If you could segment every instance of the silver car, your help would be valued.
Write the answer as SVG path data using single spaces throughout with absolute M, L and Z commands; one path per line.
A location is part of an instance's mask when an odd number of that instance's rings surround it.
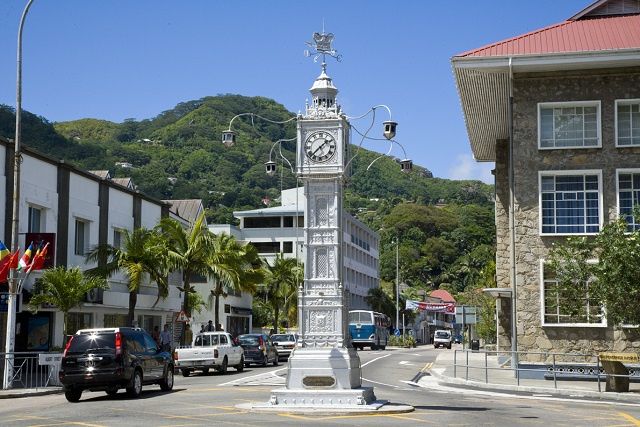
M 296 348 L 298 340 L 298 335 L 293 333 L 289 334 L 275 334 L 271 335 L 271 339 L 274 345 L 277 347 L 279 356 L 281 358 L 287 358 L 291 355 L 292 351 Z

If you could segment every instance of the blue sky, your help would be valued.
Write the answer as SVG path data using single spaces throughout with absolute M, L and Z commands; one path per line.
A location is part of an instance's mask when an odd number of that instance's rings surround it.
M 490 184 L 492 163 L 476 163 L 472 158 L 450 63 L 452 55 L 565 20 L 591 3 L 587 0 L 532 0 L 392 1 L 368 0 L 316 1 L 200 0 L 184 1 L 154 0 L 35 0 L 28 16 L 23 39 L 23 108 L 55 122 L 91 117 L 120 122 L 126 118 L 149 119 L 181 102 L 217 94 L 232 93 L 273 98 L 295 113 L 303 108 L 308 90 L 319 71 L 319 65 L 302 55 L 314 31 L 321 31 L 324 19 L 326 31 L 335 34 L 334 46 L 343 56 L 342 62 L 328 61 L 328 73 L 340 91 L 339 100 L 348 116 L 358 116 L 376 104 L 388 104 L 398 125 L 397 140 L 404 145 L 408 156 L 440 177 L 454 179 L 480 179 Z M 15 106 L 17 28 L 26 0 L 5 0 L 0 3 L 0 103 Z M 386 151 L 387 146 L 372 144 L 364 146 L 377 151 Z M 367 129 L 367 122 L 353 122 L 359 129 Z M 212 135 L 212 143 L 217 143 L 220 135 Z M 402 152 L 395 151 L 391 154 L 402 157 Z

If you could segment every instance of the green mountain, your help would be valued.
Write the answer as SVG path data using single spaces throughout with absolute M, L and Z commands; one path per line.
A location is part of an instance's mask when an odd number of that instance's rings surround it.
M 274 149 L 272 159 L 279 165 L 275 176 L 267 176 L 264 165 L 276 140 L 295 138 L 295 122 L 282 126 L 246 116 L 234 120 L 233 129 L 237 135 L 237 143 L 228 149 L 221 142 L 221 135 L 236 114 L 251 112 L 273 121 L 283 121 L 295 116 L 280 104 L 267 98 L 232 95 L 219 95 L 181 103 L 151 119 L 140 120 L 128 119 L 121 123 L 89 118 L 67 122 L 53 123 L 28 112 L 23 113 L 23 144 L 87 170 L 110 170 L 113 177 L 131 177 L 141 191 L 161 199 L 201 198 L 207 208 L 210 222 L 234 222 L 233 210 L 264 208 L 263 197 L 277 201 L 281 189 L 296 186 L 296 178 Z M 495 235 L 493 224 L 493 187 L 477 181 L 456 181 L 432 177 L 429 169 L 416 165 L 412 173 L 402 173 L 398 161 L 375 152 L 352 146 L 351 176 L 346 181 L 345 208 L 381 234 L 381 278 L 390 281 L 395 278 L 395 239 L 399 239 L 400 267 L 403 282 L 416 289 L 433 288 L 445 283 L 453 292 L 463 290 L 480 276 L 478 272 L 492 259 Z M 13 108 L 0 105 L 0 136 L 13 139 L 15 120 Z M 293 165 L 295 157 L 295 142 L 283 142 L 282 153 Z M 116 167 L 117 162 L 130 163 L 132 168 Z

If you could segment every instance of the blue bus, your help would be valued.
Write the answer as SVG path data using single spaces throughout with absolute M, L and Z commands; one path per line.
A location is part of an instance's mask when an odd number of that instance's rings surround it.
M 385 350 L 389 336 L 390 319 L 384 314 L 372 311 L 362 310 L 353 310 L 349 312 L 349 331 L 352 343 L 355 348 L 361 350 L 365 347 L 370 347 L 372 351 L 378 349 Z

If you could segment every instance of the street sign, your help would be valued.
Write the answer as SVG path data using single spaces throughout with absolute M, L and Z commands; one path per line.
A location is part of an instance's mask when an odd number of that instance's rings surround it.
M 468 325 L 477 323 L 477 307 L 473 306 L 456 306 L 455 311 L 456 316 L 456 320 L 455 320 L 457 324 L 464 324 Z
M 394 335 L 396 336 L 400 336 L 400 331 L 399 329 L 395 329 L 394 331 Z
M 188 322 L 189 320 L 184 310 L 181 310 L 176 317 L 176 322 Z

